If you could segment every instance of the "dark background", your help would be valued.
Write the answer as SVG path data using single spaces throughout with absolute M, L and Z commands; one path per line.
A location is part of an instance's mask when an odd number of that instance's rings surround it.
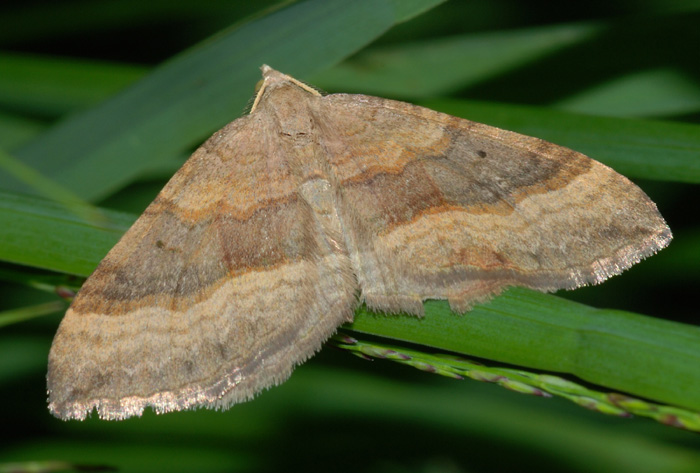
M 458 472 L 514 470 L 534 466 L 543 471 L 700 471 L 697 436 L 639 419 L 632 420 L 604 417 L 558 399 L 545 400 L 518 395 L 494 386 L 468 381 L 460 383 L 383 362 L 368 363 L 329 348 L 296 372 L 288 383 L 228 412 L 187 412 L 112 423 L 96 421 L 64 423 L 50 417 L 45 408 L 44 374 L 46 353 L 61 314 L 3 328 L 0 334 L 0 417 L 3 427 L 0 462 L 63 461 L 89 467 L 103 466 L 128 471 L 262 471 L 297 470 Z M 700 104 L 692 105 L 700 90 L 700 2 L 625 1 L 561 2 L 481 1 L 449 2 L 394 28 L 368 48 L 383 48 L 452 36 L 503 31 L 563 23 L 594 22 L 614 26 L 592 41 L 514 68 L 502 74 L 451 92 L 451 98 L 552 107 L 587 90 L 647 71 L 672 71 L 686 81 L 676 94 L 691 105 L 666 106 L 628 116 L 688 123 L 700 122 Z M 276 2 L 176 1 L 7 1 L 0 3 L 0 54 L 51 56 L 130 65 L 136 75 Z M 697 185 L 673 182 L 637 181 L 655 199 L 677 238 L 665 253 L 632 269 L 626 277 L 564 295 L 595 306 L 618 308 L 697 325 L 696 293 L 700 276 Z M 168 179 L 161 176 L 147 176 L 97 204 L 138 214 Z M 27 107 L 8 99 L 0 101 L 0 112 L 19 116 L 46 126 L 79 109 Z M 10 282 L 0 284 L 1 308 L 12 308 L 27 300 L 51 300 L 55 297 Z M 659 86 L 672 88 L 675 81 L 662 82 Z M 361 53 L 348 61 L 362 61 Z

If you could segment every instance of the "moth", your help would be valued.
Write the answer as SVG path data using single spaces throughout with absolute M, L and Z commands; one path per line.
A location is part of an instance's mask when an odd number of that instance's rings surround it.
M 94 409 L 103 420 L 139 416 L 148 405 L 159 413 L 199 407 L 225 409 L 287 379 L 295 366 L 312 356 L 340 325 L 352 321 L 355 308 L 362 303 L 379 312 L 422 315 L 425 299 L 447 299 L 454 312 L 462 313 L 513 285 L 547 292 L 600 283 L 666 246 L 673 236 L 653 202 L 637 186 L 608 167 L 577 152 L 558 145 L 401 102 L 362 95 L 334 94 L 325 96 L 300 81 L 262 65 L 262 78 L 251 112 L 224 127 L 199 147 L 85 282 L 62 321 L 50 350 L 48 372 L 49 410 L 60 419 L 85 419 Z

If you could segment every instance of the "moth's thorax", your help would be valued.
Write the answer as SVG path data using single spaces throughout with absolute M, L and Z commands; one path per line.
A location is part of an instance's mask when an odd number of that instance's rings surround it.
M 314 95 L 291 82 L 274 83 L 264 90 L 258 107 L 255 112 L 272 121 L 271 125 L 276 129 L 281 139 L 291 141 L 301 145 L 309 142 L 311 137 L 316 134 L 315 117 L 314 109 L 317 102 L 322 97 Z

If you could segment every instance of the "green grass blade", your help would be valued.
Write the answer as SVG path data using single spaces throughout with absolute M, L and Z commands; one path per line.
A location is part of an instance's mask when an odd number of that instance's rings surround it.
M 257 67 L 264 62 L 332 92 L 356 92 L 414 101 L 448 97 L 473 100 L 464 117 L 542 137 L 578 149 L 612 165 L 619 151 L 630 161 L 627 176 L 647 175 L 667 182 L 641 182 L 672 226 L 675 238 L 669 248 L 603 285 L 565 293 L 595 306 L 623 308 L 630 312 L 599 311 L 550 296 L 515 289 L 463 316 L 451 315 L 444 304 L 429 303 L 423 322 L 407 316 L 381 317 L 358 312 L 356 327 L 416 343 L 422 341 L 513 363 L 481 361 L 502 371 L 512 389 L 522 390 L 525 363 L 549 368 L 530 368 L 551 385 L 553 369 L 569 369 L 588 379 L 608 380 L 670 400 L 685 392 L 682 404 L 696 403 L 697 327 L 661 322 L 631 312 L 644 312 L 697 325 L 693 290 L 700 273 L 700 238 L 693 185 L 670 184 L 672 176 L 698 175 L 692 159 L 695 127 L 680 129 L 667 122 L 621 121 L 571 122 L 572 114 L 554 115 L 543 109 L 496 106 L 501 103 L 555 108 L 568 103 L 572 110 L 595 115 L 673 117 L 697 123 L 696 93 L 700 67 L 691 50 L 700 38 L 697 0 L 650 0 L 643 4 L 594 2 L 575 9 L 534 9 L 527 2 L 448 2 L 385 33 L 368 48 L 339 53 L 338 45 L 366 44 L 358 37 L 379 29 L 390 9 L 395 24 L 431 7 L 436 1 L 413 0 L 284 2 L 286 9 L 269 10 L 244 23 L 240 19 L 272 1 L 170 0 L 99 2 L 72 0 L 65 2 L 12 2 L 0 14 L 0 39 L 6 50 L 30 52 L 13 64 L 0 62 L 0 148 L 43 164 L 56 160 L 50 171 L 36 168 L 50 180 L 83 165 L 82 177 L 63 187 L 92 193 L 101 206 L 133 213 L 104 212 L 105 220 L 87 220 L 68 207 L 0 188 L 0 280 L 4 282 L 1 312 L 69 297 L 87 275 L 195 146 L 224 123 L 237 118 L 259 77 Z M 159 415 L 150 410 L 142 417 L 121 422 L 61 422 L 46 410 L 46 361 L 60 313 L 3 326 L 0 347 L 1 420 L 9 433 L 0 447 L 0 469 L 115 469 L 132 472 L 312 471 L 325 464 L 342 473 L 372 471 L 509 471 L 531 466 L 542 472 L 577 471 L 655 473 L 700 473 L 700 436 L 644 420 L 603 416 L 556 397 L 522 396 L 489 384 L 435 377 L 403 365 L 364 361 L 329 346 L 297 369 L 288 381 L 224 412 L 202 410 Z M 131 87 L 114 96 L 122 69 L 113 58 L 144 64 L 144 82 L 192 56 L 202 60 L 195 67 L 168 78 L 122 110 L 113 103 L 130 98 Z M 287 20 L 261 33 L 266 51 L 254 40 L 217 55 L 207 51 L 280 15 Z M 80 118 L 87 127 L 43 145 L 43 152 L 30 157 L 27 151 Z M 337 70 L 353 72 L 335 85 L 319 80 L 327 66 L 350 54 Z M 40 137 L 46 123 L 23 119 L 26 113 L 65 120 Z M 160 66 L 152 65 L 224 28 L 230 28 Z M 48 54 L 69 57 L 93 57 L 105 63 L 49 58 Z M 281 63 L 266 58 L 266 52 L 290 51 Z M 366 453 L 344 463 L 349 446 Z M 34 67 L 37 71 L 23 90 L 20 78 Z M 290 15 L 318 4 L 305 20 Z M 615 397 L 614 401 L 640 408 L 636 399 Z M 148 148 L 138 161 L 128 146 Z M 564 373 L 556 383 L 568 380 L 597 389 Z M 336 17 L 333 4 L 349 12 L 346 19 Z M 327 21 L 340 27 L 321 38 Z M 663 166 L 668 155 L 677 161 L 669 170 Z M 658 167 L 660 177 L 645 168 L 649 162 Z M 603 25 L 586 33 L 585 24 Z M 468 47 L 469 37 L 484 41 Z M 81 108 L 95 123 L 79 116 Z
M 11 155 L 0 149 L 0 170 L 22 182 L 27 183 L 44 196 L 52 200 L 60 203 L 68 207 L 72 207 L 75 212 L 89 220 L 91 213 L 97 218 L 96 210 L 92 208 L 71 191 L 57 184 L 52 180 L 38 173 L 32 168 L 17 160 Z
M 379 36 L 399 20 L 440 2 L 436 0 L 414 1 L 399 8 L 388 0 L 360 0 L 349 2 L 338 0 L 311 0 L 298 3 L 218 35 L 170 60 L 139 82 L 98 107 L 63 122 L 16 152 L 29 165 L 88 200 L 104 197 L 132 180 L 148 166 L 177 154 L 239 115 L 253 91 L 252 87 L 260 78 L 259 67 L 263 62 L 300 78 L 334 64 Z M 28 192 L 33 190 L 6 176 L 0 176 L 0 187 Z
M 457 93 L 466 98 L 489 101 L 554 105 L 585 113 L 613 116 L 664 116 L 696 113 L 700 108 L 695 62 L 691 56 L 669 57 L 668 51 L 682 50 L 682 45 L 698 43 L 694 27 L 700 17 L 697 13 L 668 13 L 653 16 L 579 23 L 568 23 L 491 31 L 424 39 L 410 37 L 403 41 L 369 47 L 344 63 L 313 78 L 314 83 L 328 90 L 353 91 L 402 99 L 416 100 Z M 469 7 L 463 7 L 462 14 L 469 14 Z M 459 14 L 458 7 L 451 6 Z
M 692 326 L 621 311 L 598 309 L 549 295 L 518 288 L 509 290 L 489 303 L 477 307 L 463 316 L 455 316 L 444 301 L 430 301 L 426 303 L 426 318 L 377 316 L 365 310 L 357 314 L 355 322 L 349 328 L 362 332 L 405 341 L 535 369 L 574 374 L 584 380 L 613 389 L 696 410 L 700 410 L 700 327 Z
M 365 359 L 384 359 L 416 368 L 422 371 L 460 380 L 470 378 L 477 381 L 494 383 L 507 389 L 520 393 L 544 397 L 560 396 L 577 404 L 604 414 L 622 417 L 641 416 L 650 418 L 667 425 L 693 431 L 700 432 L 700 412 L 662 404 L 657 404 L 617 393 L 602 392 L 554 375 L 491 365 L 444 353 L 433 353 L 370 341 L 359 340 L 339 332 L 330 339 L 330 344 Z
M 89 275 L 106 253 L 118 240 L 136 218 L 132 215 L 101 209 L 100 214 L 102 218 L 86 220 L 81 212 L 76 212 L 73 206 L 69 207 L 35 197 L 9 193 L 0 191 L 0 260 L 40 268 L 71 274 L 85 276 Z
M 37 121 L 6 113 L 0 113 L 0 149 L 11 150 L 24 144 L 33 138 L 46 128 L 44 125 Z
M 136 81 L 147 73 L 148 69 L 144 67 L 113 63 L 29 55 L 11 54 L 0 54 L 0 104 L 4 107 L 24 113 L 45 116 L 58 116 L 87 108 L 103 100 Z
M 560 24 L 515 30 L 472 34 L 368 48 L 350 60 L 314 76 L 312 83 L 324 89 L 400 98 L 407 100 L 423 99 L 451 93 L 488 79 L 594 37 L 604 26 L 597 24 Z
M 638 117 L 651 116 L 669 116 L 694 113 L 700 110 L 700 86 L 693 77 L 683 71 L 663 68 L 650 70 L 637 71 L 572 95 L 554 104 L 558 109 L 579 113 L 601 115 Z
M 65 310 L 66 304 L 61 301 L 54 301 L 16 309 L 0 311 L 0 328 L 20 322 Z
M 625 419 L 613 419 L 572 409 L 563 409 L 560 402 L 516 395 L 476 383 L 429 382 L 421 372 L 407 380 L 371 375 L 372 365 L 357 360 L 356 369 L 329 369 L 312 362 L 297 370 L 288 382 L 226 412 L 200 411 L 158 416 L 149 411 L 142 418 L 113 424 L 94 420 L 61 424 L 45 420 L 47 433 L 39 439 L 13 436 L 1 461 L 26 463 L 27 459 L 67 459 L 83 466 L 110 465 L 129 472 L 167 471 L 176 473 L 236 471 L 316 471 L 319 464 L 330 465 L 347 455 L 349 443 L 367 455 L 332 469 L 343 473 L 373 471 L 514 471 L 524 464 L 537 465 L 540 472 L 571 471 L 605 473 L 697 473 L 700 456 L 694 436 Z M 277 455 L 269 455 L 269 439 L 285 439 Z M 32 419 L 42 427 L 38 413 Z M 318 447 L 309 455 L 309 445 Z

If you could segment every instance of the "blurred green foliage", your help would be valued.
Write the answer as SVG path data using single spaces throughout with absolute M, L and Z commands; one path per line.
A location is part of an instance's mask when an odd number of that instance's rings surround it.
M 46 356 L 62 311 L 55 312 L 58 297 L 45 289 L 75 289 L 199 142 L 243 112 L 264 63 L 332 92 L 358 92 L 411 101 L 453 114 L 541 137 L 582 151 L 638 181 L 667 219 L 676 237 L 668 249 L 602 285 L 560 295 L 581 303 L 618 310 L 600 311 L 553 296 L 514 291 L 460 318 L 447 313 L 441 303 L 431 303 L 425 322 L 358 313 L 355 330 L 489 357 L 503 362 L 588 375 L 597 370 L 605 376 L 592 379 L 610 389 L 641 389 L 645 395 L 692 406 L 698 399 L 698 313 L 691 295 L 700 281 L 700 232 L 697 215 L 700 175 L 700 1 L 591 2 L 578 4 L 507 0 L 458 2 L 382 0 L 282 2 L 87 0 L 59 1 L 31 0 L 0 5 L 0 149 L 5 157 L 0 177 L 0 319 L 0 376 L 3 441 L 0 445 L 0 471 L 62 471 L 99 466 L 127 471 L 299 471 L 478 472 L 533 468 L 543 471 L 700 472 L 700 441 L 696 435 L 638 419 L 610 418 L 557 399 L 531 398 L 477 382 L 449 380 L 379 361 L 371 363 L 328 349 L 297 370 L 290 381 L 224 413 L 203 411 L 146 416 L 118 423 L 95 421 L 62 423 L 47 414 L 45 399 Z M 584 333 L 596 334 L 574 350 L 569 342 Z M 51 182 L 37 185 L 24 165 Z M 79 211 L 66 210 L 65 202 L 80 201 Z

